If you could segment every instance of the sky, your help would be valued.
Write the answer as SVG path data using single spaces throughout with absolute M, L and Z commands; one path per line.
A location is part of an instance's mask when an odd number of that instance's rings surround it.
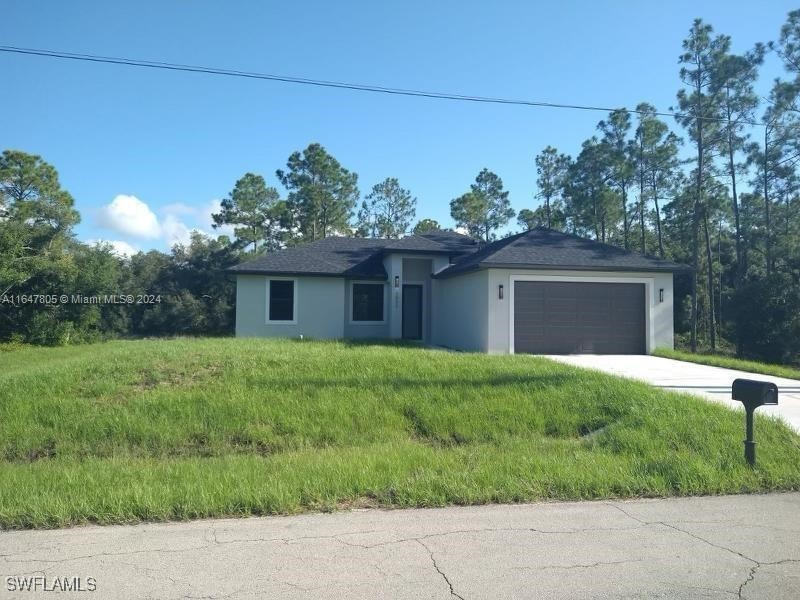
M 245 172 L 260 173 L 285 196 L 275 174 L 291 153 L 317 141 L 358 177 L 362 196 L 385 177 L 395 177 L 417 197 L 417 218 L 432 218 L 450 228 L 449 200 L 464 193 L 484 166 L 501 176 L 516 211 L 537 206 L 534 156 L 548 144 L 574 156 L 605 115 L 600 112 L 469 103 L 373 94 L 272 82 L 91 63 L 0 53 L 0 149 L 16 149 L 39 155 L 57 168 L 63 187 L 73 195 L 82 219 L 75 232 L 81 241 L 111 241 L 120 252 L 167 248 L 186 239 L 193 228 L 213 235 L 210 215 Z M 756 42 L 776 39 L 792 3 L 781 1 L 642 1 L 474 2 L 470 0 L 302 2 L 190 0 L 121 2 L 3 0 L 0 45 L 133 58 L 383 86 L 605 107 L 632 107 L 644 100 L 665 111 L 675 104 L 681 45 L 695 17 L 701 18 L 732 38 L 734 52 L 744 52 Z M 772 79 L 783 74 L 777 58 L 771 55 L 762 69 L 760 91 L 766 95 Z

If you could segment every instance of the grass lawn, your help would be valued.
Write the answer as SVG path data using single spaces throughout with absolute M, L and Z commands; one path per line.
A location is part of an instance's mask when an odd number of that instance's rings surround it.
M 785 365 L 764 363 L 720 355 L 696 353 L 676 350 L 657 349 L 652 353 L 658 356 L 679 360 L 714 366 L 728 368 L 753 373 L 800 380 L 800 369 Z
M 0 527 L 51 527 L 89 522 L 110 523 L 325 510 L 355 506 L 428 506 L 533 500 L 732 493 L 800 489 L 800 437 L 780 422 L 757 416 L 758 468 L 750 470 L 742 459 L 743 415 L 701 399 L 664 392 L 639 383 L 527 356 L 493 356 L 454 353 L 399 346 L 257 339 L 179 339 L 116 342 L 60 348 L 24 348 L 0 353 Z

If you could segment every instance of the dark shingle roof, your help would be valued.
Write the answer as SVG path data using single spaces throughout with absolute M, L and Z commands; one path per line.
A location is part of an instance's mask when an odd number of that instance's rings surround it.
M 386 273 L 379 256 L 383 246 L 383 240 L 356 238 L 328 237 L 318 241 L 267 254 L 250 261 L 235 266 L 230 269 L 234 273 L 304 275 L 328 275 L 343 276 L 351 273 L 358 276 L 368 278 L 386 278 Z
M 393 252 L 456 255 L 477 249 L 477 245 L 470 237 L 448 231 L 446 235 L 415 235 L 399 239 L 377 239 L 330 237 L 310 243 L 262 256 L 231 268 L 231 272 L 243 274 L 266 274 L 340 276 L 370 279 L 383 279 L 387 277 L 382 261 L 384 254 Z
M 469 236 L 452 231 L 446 231 L 434 231 L 422 234 L 414 237 L 421 237 L 436 242 L 455 254 L 461 254 L 474 252 L 480 247 L 479 242 Z
M 690 267 L 628 251 L 617 247 L 557 231 L 540 228 L 535 229 L 488 244 L 440 273 L 436 277 L 448 277 L 483 268 L 494 267 L 551 269 L 556 268 L 569 268 L 579 270 L 643 271 L 678 271 L 691 270 Z
M 392 252 L 449 255 L 455 263 L 439 273 L 436 277 L 449 277 L 487 267 L 532 268 L 567 268 L 581 270 L 654 271 L 673 271 L 690 270 L 689 267 L 627 251 L 617 247 L 547 229 L 535 229 L 485 245 L 459 233 L 439 231 L 397 239 L 375 239 L 332 237 L 262 256 L 231 268 L 231 272 L 245 274 L 343 276 L 348 278 L 386 279 L 387 275 L 383 265 L 383 256 Z
M 398 239 L 384 240 L 386 250 L 390 252 L 420 252 L 443 253 L 449 252 L 443 245 L 426 237 L 414 235 Z

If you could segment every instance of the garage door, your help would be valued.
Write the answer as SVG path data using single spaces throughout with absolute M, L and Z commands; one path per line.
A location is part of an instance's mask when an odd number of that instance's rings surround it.
M 518 281 L 514 283 L 514 346 L 517 353 L 567 354 L 572 353 L 617 354 L 645 354 L 645 295 L 644 284 L 614 283 Z

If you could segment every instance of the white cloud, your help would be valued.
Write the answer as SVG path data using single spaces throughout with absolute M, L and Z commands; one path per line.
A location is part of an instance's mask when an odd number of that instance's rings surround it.
M 140 239 L 161 239 L 169 249 L 178 244 L 188 245 L 191 240 L 191 234 L 196 231 L 206 236 L 215 238 L 220 235 L 227 235 L 233 237 L 233 226 L 226 225 L 214 230 L 212 214 L 220 212 L 220 200 L 216 199 L 194 205 L 179 202 L 167 204 L 160 207 L 157 216 L 147 203 L 132 195 L 116 195 L 110 203 L 99 210 L 98 224 L 119 234 Z M 136 252 L 135 247 L 124 241 L 93 240 L 87 243 L 109 243 L 121 254 L 129 255 Z
M 97 239 L 95 240 L 88 240 L 84 243 L 91 246 L 97 245 L 102 246 L 110 246 L 115 254 L 126 259 L 140 251 L 139 250 L 127 242 L 120 240 L 109 240 Z
M 233 239 L 234 235 L 234 227 L 231 225 L 223 225 L 214 230 L 212 226 L 214 222 L 211 214 L 219 213 L 221 209 L 221 201 L 217 199 L 210 201 L 204 208 L 204 221 L 203 226 L 214 232 L 213 236 L 226 235 Z
M 179 202 L 163 205 L 160 211 L 167 214 L 186 216 L 191 216 L 197 214 L 197 210 L 195 207 Z
M 179 244 L 187 245 L 190 242 L 192 230 L 182 221 L 176 216 L 172 214 L 166 214 L 161 225 L 162 235 L 169 247 Z
M 184 243 L 188 240 L 190 231 L 197 231 L 207 236 L 215 238 L 220 235 L 227 235 L 233 238 L 234 232 L 233 226 L 225 225 L 215 229 L 212 215 L 221 211 L 220 199 L 214 199 L 198 206 L 194 206 L 183 203 L 174 203 L 166 205 L 161 209 L 162 219 L 162 233 L 168 241 L 172 239 Z M 192 222 L 195 226 L 189 227 L 185 225 L 184 221 Z
M 101 209 L 99 220 L 100 224 L 116 232 L 140 238 L 157 238 L 162 234 L 158 219 L 146 203 L 131 195 L 120 194 L 115 197 L 110 204 Z

